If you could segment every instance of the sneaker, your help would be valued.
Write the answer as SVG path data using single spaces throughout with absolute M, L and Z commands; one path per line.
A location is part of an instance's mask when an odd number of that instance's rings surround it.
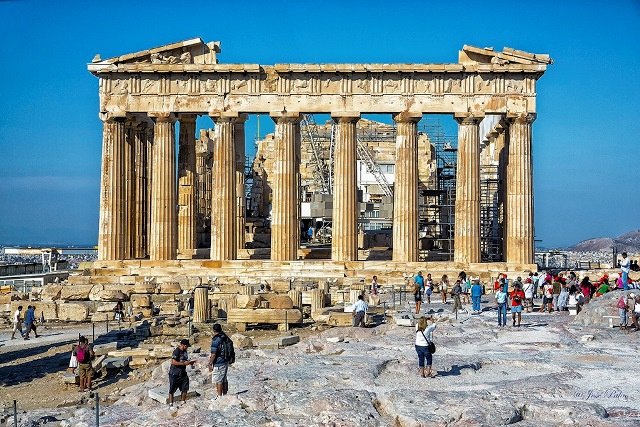
M 174 407 L 174 403 L 169 403 L 169 407 L 172 408 Z
M 516 322 L 517 321 L 513 320 L 513 325 L 511 325 L 515 327 L 516 326 Z
M 26 340 L 30 340 L 31 339 L 27 336 L 26 336 L 22 339 Z
M 428 376 L 429 378 L 433 378 L 437 376 L 437 373 L 436 373 L 432 371 Z

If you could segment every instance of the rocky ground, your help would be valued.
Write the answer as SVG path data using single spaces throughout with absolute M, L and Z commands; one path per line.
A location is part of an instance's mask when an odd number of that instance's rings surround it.
M 201 395 L 173 408 L 148 398 L 148 389 L 167 386 L 168 361 L 100 382 L 100 426 L 444 426 L 487 426 L 513 424 L 523 426 L 589 425 L 594 426 L 636 426 L 640 424 L 640 382 L 637 378 L 640 334 L 609 327 L 609 319 L 602 315 L 616 315 L 615 303 L 621 290 L 595 300 L 576 318 L 563 314 L 524 313 L 521 327 L 498 328 L 489 295 L 483 299 L 484 312 L 478 315 L 460 314 L 457 320 L 451 316 L 450 305 L 435 303 L 423 307 L 440 319 L 434 338 L 438 347 L 434 358 L 435 378 L 419 378 L 412 328 L 383 323 L 367 328 L 321 328 L 310 326 L 292 331 L 302 337 L 300 343 L 281 349 L 250 348 L 237 351 L 237 361 L 229 370 L 230 394 L 216 401 L 206 368 L 209 337 L 201 334 L 200 343 L 204 352 L 191 354 L 197 361 L 195 369 L 189 371 L 191 386 Z M 19 426 L 48 425 L 95 426 L 94 399 L 61 385 L 59 374 L 67 365 L 69 344 L 77 335 L 77 330 L 61 332 L 53 330 L 43 332 L 43 341 L 8 341 L 7 330 L 0 337 L 0 381 L 2 385 L 0 423 L 12 424 L 12 400 L 19 400 Z M 258 330 L 245 332 L 255 341 L 282 333 Z

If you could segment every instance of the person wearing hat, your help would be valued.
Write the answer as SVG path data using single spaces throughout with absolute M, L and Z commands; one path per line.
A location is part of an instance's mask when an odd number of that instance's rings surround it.
M 186 367 L 195 363 L 195 361 L 188 359 L 187 349 L 190 345 L 189 340 L 185 339 L 182 339 L 172 355 L 171 364 L 169 371 L 169 405 L 173 407 L 174 398 L 174 394 L 176 390 L 180 389 L 181 393 L 181 400 L 186 402 L 187 393 L 189 389 L 189 379 L 187 374 Z

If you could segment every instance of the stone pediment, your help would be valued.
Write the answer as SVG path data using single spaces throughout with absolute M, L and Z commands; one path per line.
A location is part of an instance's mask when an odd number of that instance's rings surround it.
M 534 54 L 506 47 L 500 52 L 495 51 L 492 47 L 484 48 L 480 48 L 468 45 L 464 45 L 462 50 L 459 53 L 459 64 L 465 65 L 486 64 L 504 65 L 511 64 L 521 64 L 525 65 L 544 64 L 553 64 L 553 60 L 546 54 Z
M 195 38 L 158 47 L 103 60 L 101 59 L 99 54 L 95 56 L 90 67 L 99 68 L 106 66 L 112 66 L 136 64 L 163 65 L 182 65 L 193 64 L 214 65 L 218 63 L 216 56 L 220 51 L 220 42 L 213 42 L 205 43 L 200 37 Z

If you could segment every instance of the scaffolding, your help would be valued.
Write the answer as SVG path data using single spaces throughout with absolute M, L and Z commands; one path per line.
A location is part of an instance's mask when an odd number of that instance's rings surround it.
M 503 224 L 502 209 L 501 182 L 499 170 L 499 166 L 494 164 L 483 164 L 480 168 L 480 214 L 481 258 L 481 262 L 497 262 L 503 260 L 503 236 L 502 232 Z
M 422 242 L 419 257 L 421 261 L 432 260 L 449 261 L 453 259 L 454 241 L 455 206 L 456 173 L 457 153 L 457 136 L 447 135 L 443 129 L 440 118 L 427 117 L 422 120 L 421 131 L 428 135 L 435 152 L 437 172 L 436 177 L 436 182 L 430 182 L 427 188 L 421 192 L 424 197 L 419 213 L 419 226 Z

